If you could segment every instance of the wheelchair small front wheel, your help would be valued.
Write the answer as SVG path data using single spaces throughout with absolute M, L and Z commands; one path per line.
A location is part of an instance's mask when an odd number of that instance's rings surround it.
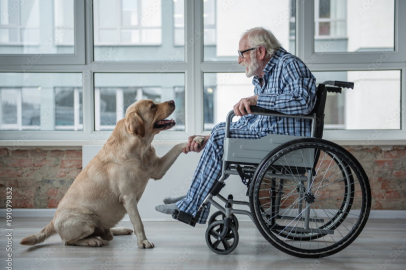
M 239 238 L 238 232 L 233 224 L 229 224 L 229 229 L 227 234 L 221 239 L 221 234 L 223 230 L 224 226 L 224 221 L 216 221 L 208 225 L 205 236 L 206 242 L 209 248 L 214 252 L 220 255 L 226 255 L 234 251 L 238 244 Z
M 224 212 L 218 211 L 211 215 L 208 222 L 209 225 L 214 222 L 219 221 L 221 221 L 225 219 L 225 214 L 223 213 Z M 235 215 L 233 213 L 231 216 L 231 222 L 238 231 L 239 228 L 239 223 Z

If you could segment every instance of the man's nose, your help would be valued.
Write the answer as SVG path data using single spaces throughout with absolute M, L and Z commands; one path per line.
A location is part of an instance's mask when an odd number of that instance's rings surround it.
M 238 59 L 238 64 L 241 64 L 243 60 L 239 54 Z

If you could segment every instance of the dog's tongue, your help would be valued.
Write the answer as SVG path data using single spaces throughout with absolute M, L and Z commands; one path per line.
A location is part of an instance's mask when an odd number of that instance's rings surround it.
M 168 120 L 164 119 L 166 120 L 161 120 L 157 122 L 157 125 L 162 125 L 173 124 L 176 122 L 172 119 L 170 120 Z

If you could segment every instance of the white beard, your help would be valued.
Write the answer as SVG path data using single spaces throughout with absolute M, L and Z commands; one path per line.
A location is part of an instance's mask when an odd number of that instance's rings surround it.
M 248 78 L 254 76 L 256 72 L 259 67 L 259 63 L 258 63 L 257 59 L 254 54 L 251 56 L 255 56 L 250 58 L 253 60 L 251 60 L 251 64 L 247 66 L 248 70 L 246 70 L 246 75 Z

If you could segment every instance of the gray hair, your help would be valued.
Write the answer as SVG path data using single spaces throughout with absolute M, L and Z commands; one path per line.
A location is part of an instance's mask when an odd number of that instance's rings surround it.
M 250 29 L 243 33 L 242 37 L 247 36 L 248 40 L 248 41 L 252 47 L 262 46 L 267 49 L 266 50 L 268 55 L 272 56 L 275 51 L 281 47 L 281 45 L 272 32 L 268 30 L 261 27 L 257 27 Z

